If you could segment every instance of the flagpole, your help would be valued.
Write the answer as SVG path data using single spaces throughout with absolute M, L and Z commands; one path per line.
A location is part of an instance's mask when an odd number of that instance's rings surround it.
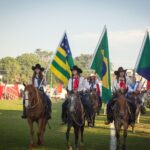
M 143 52 L 144 45 L 146 40 L 146 38 L 148 34 L 148 30 L 146 30 L 146 32 L 144 36 L 144 37 L 140 50 L 137 60 L 135 66 L 135 72 L 137 69 L 137 67 L 140 61 L 141 56 Z
M 49 64 L 45 72 L 45 74 L 46 76 L 48 72 L 50 67 L 55 55 L 56 55 L 58 48 L 60 45 L 63 39 L 65 34 L 66 34 L 66 31 L 64 31 L 63 35 L 60 41 L 58 46 L 57 47 L 53 56 L 51 60 L 50 58 L 48 65 Z M 40 83 L 39 87 L 40 89 L 42 82 L 43 84 L 44 79 L 42 79 L 42 81 Z
M 107 28 L 106 29 L 106 24 L 103 29 L 102 33 L 100 37 L 96 47 L 94 51 L 93 57 L 91 63 L 89 64 L 89 68 L 91 68 L 93 62 L 98 48 L 101 41 Z

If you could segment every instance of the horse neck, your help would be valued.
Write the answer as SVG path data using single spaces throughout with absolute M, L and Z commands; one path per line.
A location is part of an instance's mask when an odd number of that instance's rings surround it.
M 128 114 L 128 107 L 127 100 L 126 100 L 124 95 L 120 95 L 117 100 L 118 101 L 126 101 L 123 103 L 117 102 L 115 112 L 116 116 L 119 116 L 120 112 L 120 107 L 124 109 L 122 109 L 123 111 L 125 116 L 126 115 Z M 125 105 L 123 106 L 118 106 L 120 105 Z
M 34 97 L 35 104 L 39 105 L 43 104 L 41 96 L 38 90 L 36 88 L 36 93 Z

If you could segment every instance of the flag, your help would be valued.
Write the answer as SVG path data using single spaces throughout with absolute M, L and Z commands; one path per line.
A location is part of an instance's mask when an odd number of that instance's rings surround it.
M 108 41 L 107 34 L 107 30 L 105 26 L 104 29 L 98 44 L 94 54 L 93 59 L 91 65 L 91 69 L 94 69 L 97 74 L 98 74 L 102 81 L 102 99 L 104 102 L 108 102 L 110 100 L 111 96 L 111 86 L 110 71 L 110 67 L 109 54 Z
M 67 36 L 67 34 L 65 33 L 61 42 L 56 51 L 56 53 L 51 63 L 50 68 L 51 72 L 60 80 L 65 84 L 63 85 L 67 85 L 68 81 L 72 74 L 71 75 L 71 70 L 70 70 L 73 66 L 74 64 L 70 48 Z
M 135 69 L 137 73 L 146 79 L 150 81 L 150 43 L 149 34 L 147 30 L 142 44 L 142 45 L 138 58 L 136 64 Z

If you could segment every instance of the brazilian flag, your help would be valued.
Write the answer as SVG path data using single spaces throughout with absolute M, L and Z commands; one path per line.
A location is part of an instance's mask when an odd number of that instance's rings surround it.
M 105 103 L 109 101 L 111 97 L 111 86 L 110 69 L 109 52 L 108 44 L 107 31 L 106 27 L 105 26 L 100 39 L 94 54 L 93 59 L 91 65 L 91 69 L 94 69 L 97 74 L 98 74 L 102 81 L 102 99 Z
M 68 81 L 71 76 L 71 70 L 70 70 L 73 66 L 74 64 L 70 48 L 67 36 L 67 34 L 65 33 L 61 42 L 60 43 L 60 44 L 57 49 L 54 57 L 51 63 L 50 68 L 51 72 L 60 80 L 64 83 L 65 87 L 67 85 Z
M 143 41 L 143 42 L 140 53 L 139 54 L 135 68 L 136 72 L 140 75 L 146 79 L 150 81 L 150 43 L 149 34 L 147 30 Z

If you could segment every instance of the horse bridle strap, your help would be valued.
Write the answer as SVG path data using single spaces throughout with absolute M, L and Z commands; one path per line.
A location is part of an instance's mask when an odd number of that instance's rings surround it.
M 29 109 L 33 109 L 39 104 L 40 100 L 39 99 L 38 90 L 36 89 L 37 100 L 38 100 L 36 104 L 28 108 Z

